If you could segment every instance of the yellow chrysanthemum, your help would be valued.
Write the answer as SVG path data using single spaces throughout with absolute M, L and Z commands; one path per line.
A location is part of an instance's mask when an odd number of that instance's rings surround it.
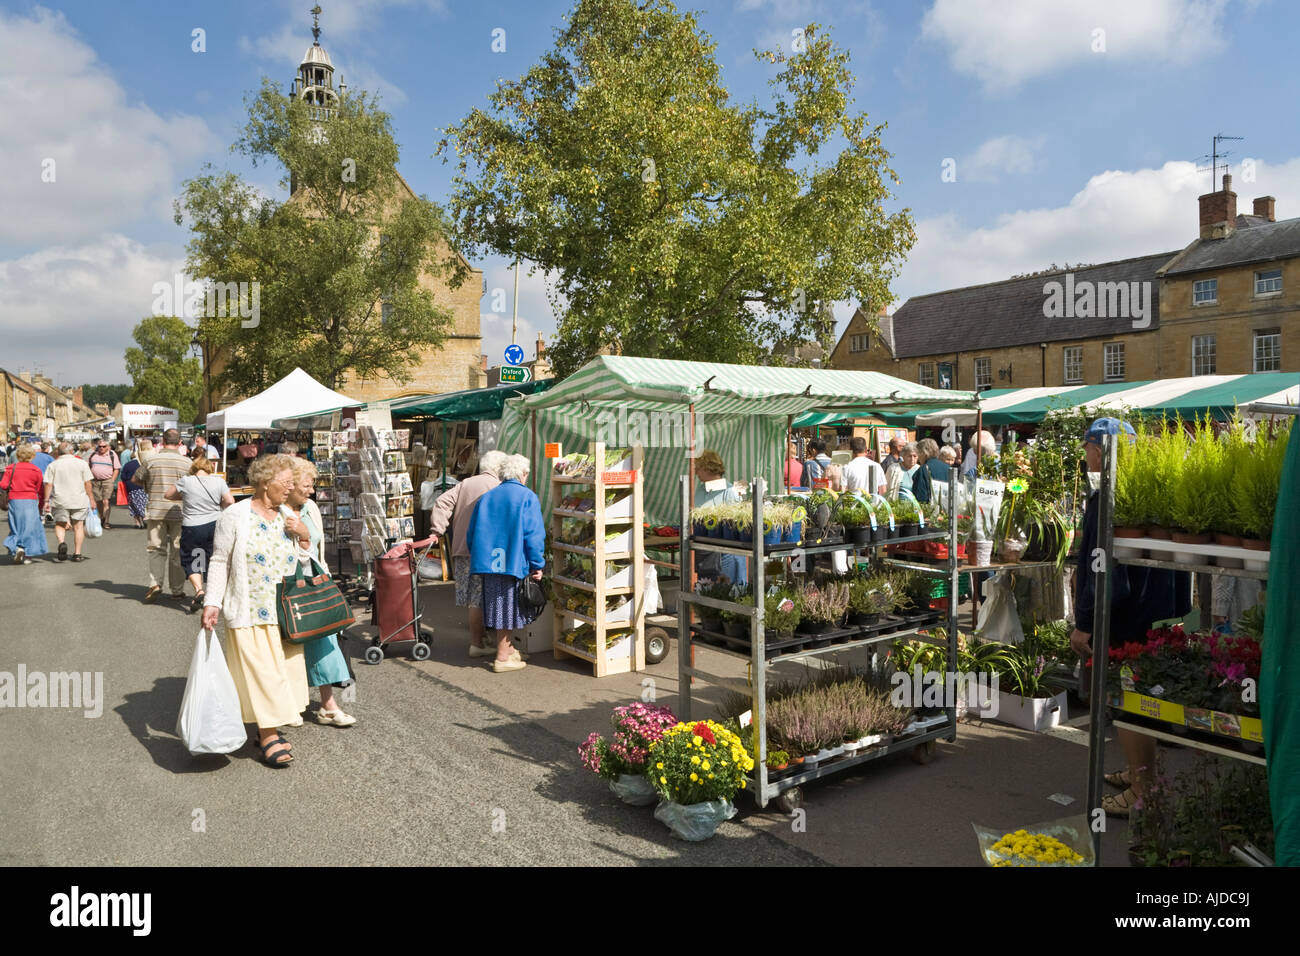
M 696 773 L 690 773 L 690 780 L 693 782 L 697 782 L 699 778 Z
M 697 765 L 701 763 L 701 758 L 697 755 L 693 755 L 691 758 L 691 764 Z

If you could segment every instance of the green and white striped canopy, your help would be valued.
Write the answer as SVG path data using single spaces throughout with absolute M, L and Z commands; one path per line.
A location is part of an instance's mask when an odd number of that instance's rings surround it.
M 506 402 L 498 446 L 508 452 L 530 454 L 537 477 L 549 475 L 549 464 L 541 459 L 544 443 L 560 442 L 565 452 L 586 451 L 589 442 L 601 440 L 614 447 L 640 443 L 646 448 L 645 511 L 649 522 L 678 524 L 680 517 L 680 475 L 688 473 L 693 406 L 696 452 L 711 448 L 721 455 L 731 480 L 747 480 L 761 473 L 773 490 L 780 491 L 786 421 L 812 412 L 887 408 L 901 406 L 935 408 L 974 398 L 972 393 L 932 389 L 876 372 L 745 366 L 601 355 L 547 392 Z M 550 508 L 550 481 L 535 481 L 544 509 Z
M 980 394 L 980 405 L 985 425 L 1023 424 L 1041 421 L 1051 410 L 1063 408 L 1125 407 L 1146 416 L 1166 416 L 1190 419 L 1207 413 L 1220 420 L 1232 416 L 1234 408 L 1254 402 L 1295 405 L 1300 393 L 1300 374 L 1279 372 L 1232 375 L 1212 375 L 1123 383 L 988 390 Z M 890 423 L 921 427 L 943 425 L 949 420 L 959 426 L 974 426 L 977 417 L 969 405 L 953 402 L 951 408 L 917 408 L 888 410 L 881 416 Z

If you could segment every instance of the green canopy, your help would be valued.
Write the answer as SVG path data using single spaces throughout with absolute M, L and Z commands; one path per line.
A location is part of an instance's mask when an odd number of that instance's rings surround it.
M 506 399 L 544 392 L 557 383 L 553 378 L 539 381 L 474 389 L 436 395 L 423 395 L 393 400 L 388 404 L 393 417 L 418 418 L 447 421 L 493 420 L 501 418 Z
M 1294 584 L 1300 577 L 1300 560 L 1297 556 L 1297 546 L 1300 542 L 1300 509 L 1287 505 L 1300 498 L 1300 425 L 1292 426 L 1281 483 L 1272 537 L 1261 667 L 1260 702 L 1275 842 L 1274 859 L 1277 866 L 1300 866 L 1300 697 L 1295 690 L 1300 684 L 1300 596 Z
M 729 365 L 601 355 L 545 393 L 506 401 L 498 448 L 532 455 L 535 474 L 549 473 L 549 464 L 541 458 L 544 443 L 560 442 L 565 452 L 586 451 L 589 442 L 599 440 L 618 447 L 639 443 L 646 448 L 645 512 L 650 522 L 676 524 L 680 519 L 679 476 L 688 472 L 691 454 L 712 448 L 722 456 L 730 480 L 747 480 L 761 473 L 775 492 L 781 489 L 784 440 L 788 420 L 816 412 L 842 418 L 847 414 L 880 414 L 878 410 L 905 404 L 935 407 L 973 398 L 974 394 L 932 389 L 876 372 Z M 545 510 L 549 507 L 550 481 L 534 481 Z

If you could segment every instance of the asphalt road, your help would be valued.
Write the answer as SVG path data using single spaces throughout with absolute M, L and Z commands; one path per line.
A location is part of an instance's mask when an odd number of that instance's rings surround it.
M 122 526 L 87 544 L 84 564 L 58 563 L 51 556 L 19 568 L 0 557 L 0 671 L 102 673 L 102 715 L 93 718 L 73 709 L 0 707 L 0 865 L 312 865 L 340 864 L 475 865 L 979 865 L 971 823 L 1016 827 L 1077 812 L 1084 798 L 1087 749 L 1068 737 L 1030 734 L 994 724 L 962 725 L 956 744 L 941 744 L 938 760 L 922 768 L 902 754 L 808 787 L 806 814 L 796 821 L 738 798 L 741 812 L 705 844 L 674 840 L 648 809 L 626 807 L 579 766 L 576 748 L 589 731 L 607 729 L 610 706 L 639 697 L 650 676 L 663 703 L 676 704 L 675 652 L 644 674 L 595 680 L 581 664 L 536 653 L 523 672 L 498 676 L 464 652 L 468 639 L 448 585 L 426 586 L 426 615 L 437 631 L 432 660 L 416 663 L 399 652 L 375 667 L 360 662 L 361 640 L 346 644 L 358 675 L 355 701 L 344 705 L 360 722 L 346 730 L 314 724 L 286 730 L 297 758 L 287 770 L 267 769 L 249 747 L 227 757 L 191 757 L 174 731 L 199 622 L 174 603 L 141 604 L 147 579 L 143 531 Z M 1124 866 L 1124 825 L 1115 823 L 1105 837 L 1105 863 Z M 722 670 L 737 663 L 705 649 L 698 664 Z M 1076 801 L 1069 807 L 1046 799 L 1055 793 Z

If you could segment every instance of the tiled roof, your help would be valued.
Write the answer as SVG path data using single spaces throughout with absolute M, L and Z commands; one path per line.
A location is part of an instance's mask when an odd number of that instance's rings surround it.
M 1170 276 L 1253 263 L 1300 257 L 1300 217 L 1271 223 L 1254 216 L 1237 216 L 1238 229 L 1230 237 L 1213 240 L 1197 240 L 1172 262 L 1164 275 Z
M 961 352 L 1093 337 L 1106 337 L 1134 330 L 1132 317 L 1050 318 L 1043 314 L 1048 297 L 1048 283 L 1066 284 L 1067 269 L 1026 278 L 1013 279 L 913 297 L 893 314 L 891 325 L 894 358 Z M 1080 283 L 1150 282 L 1150 330 L 1158 327 L 1158 270 L 1177 254 L 1174 251 L 1068 270 L 1076 290 L 1082 289 Z

